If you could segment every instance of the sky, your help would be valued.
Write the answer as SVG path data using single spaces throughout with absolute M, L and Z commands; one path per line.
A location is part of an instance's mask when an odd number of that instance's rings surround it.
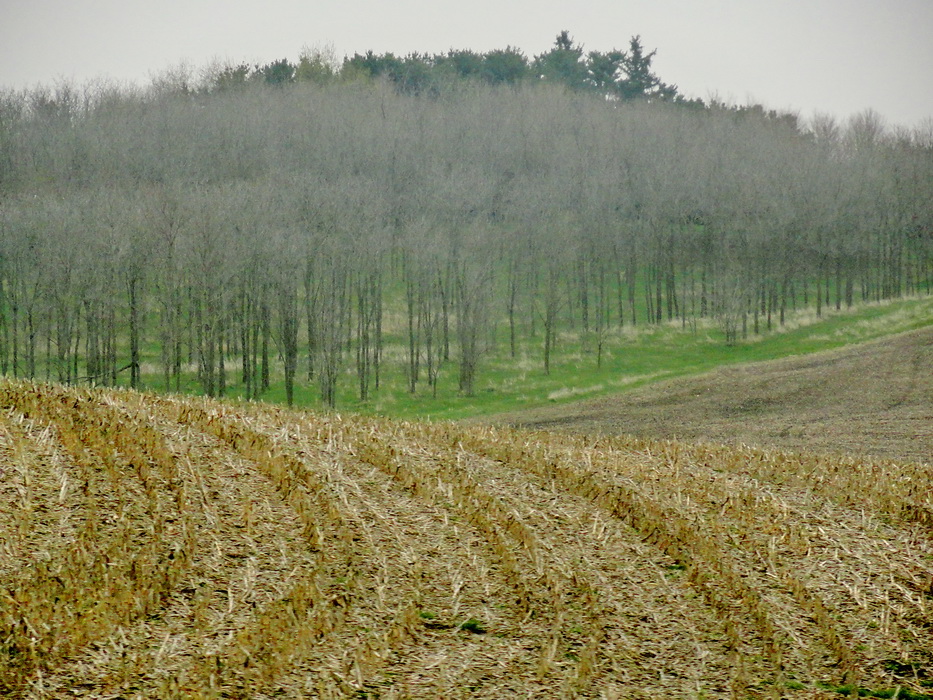
M 284 57 L 295 62 L 304 48 L 333 48 L 338 58 L 372 50 L 377 53 L 441 53 L 453 48 L 482 52 L 513 46 L 530 58 L 549 49 L 563 29 L 587 50 L 627 49 L 630 36 L 641 35 L 644 47 L 657 50 L 654 72 L 688 96 L 739 104 L 758 103 L 808 118 L 819 112 L 842 120 L 867 109 L 876 110 L 889 124 L 913 127 L 933 121 L 933 0 L 471 0 L 251 0 L 0 0 L 0 87 L 18 89 L 65 80 L 79 84 L 98 79 L 148 84 L 154 76 L 185 64 L 196 72 L 216 61 L 267 63 Z

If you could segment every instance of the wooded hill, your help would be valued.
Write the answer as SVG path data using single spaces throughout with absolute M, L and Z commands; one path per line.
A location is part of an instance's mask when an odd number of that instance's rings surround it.
M 235 89 L 163 79 L 147 90 L 101 86 L 0 92 L 0 372 L 16 376 L 103 384 L 155 382 L 173 389 L 187 371 L 196 372 L 205 394 L 222 395 L 231 382 L 242 382 L 246 396 L 259 396 L 273 371 L 283 371 L 289 401 L 297 382 L 317 383 L 323 402 L 333 405 L 338 375 L 354 366 L 361 400 L 378 390 L 388 337 L 403 348 L 409 388 L 436 382 L 441 362 L 457 362 L 460 391 L 472 393 L 492 322 L 507 330 L 509 346 L 535 336 L 547 371 L 557 334 L 572 327 L 587 334 L 598 349 L 612 327 L 716 318 L 727 342 L 780 325 L 788 308 L 849 304 L 933 291 L 933 137 L 920 131 L 888 130 L 872 111 L 841 124 L 823 116 L 808 123 L 756 107 L 684 104 L 650 91 L 633 100 L 610 90 L 574 90 L 561 81 L 540 79 L 494 84 L 478 79 L 449 80 L 442 90 L 410 91 L 391 78 L 361 71 L 351 80 L 244 81 Z

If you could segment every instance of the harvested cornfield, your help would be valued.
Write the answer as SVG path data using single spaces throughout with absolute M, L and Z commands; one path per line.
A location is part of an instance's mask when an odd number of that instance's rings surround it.
M 368 698 L 829 698 L 858 692 L 911 699 L 933 694 L 933 480 L 929 465 L 794 456 L 747 448 L 560 435 L 304 413 L 269 406 L 6 382 L 0 386 L 0 534 L 0 694 L 24 698 L 343 697 Z

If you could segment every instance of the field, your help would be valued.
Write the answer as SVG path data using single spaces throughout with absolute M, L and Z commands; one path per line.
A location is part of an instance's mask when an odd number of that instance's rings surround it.
M 732 698 L 933 697 L 933 473 L 919 462 L 811 456 L 748 447 L 524 432 L 506 428 L 406 422 L 294 411 L 263 405 L 7 382 L 0 386 L 0 500 L 0 694 L 20 698 L 280 697 L 433 698 L 441 697 Z
M 807 354 L 770 361 L 720 367 L 711 372 L 657 383 L 626 393 L 591 401 L 508 413 L 494 418 L 495 422 L 535 428 L 558 429 L 588 434 L 631 434 L 659 438 L 741 443 L 799 451 L 850 454 L 879 458 L 933 463 L 933 325 L 920 329 L 824 352 Z

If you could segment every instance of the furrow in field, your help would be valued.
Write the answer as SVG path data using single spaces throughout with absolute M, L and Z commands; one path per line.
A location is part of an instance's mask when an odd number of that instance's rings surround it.
M 486 511 L 503 513 L 510 522 L 522 525 L 511 529 L 517 546 L 531 550 L 533 558 L 554 572 L 557 603 L 553 620 L 555 631 L 548 661 L 560 669 L 564 692 L 590 693 L 617 692 L 631 696 L 647 685 L 666 687 L 673 693 L 695 692 L 700 684 L 711 694 L 726 693 L 733 661 L 727 651 L 724 630 L 708 609 L 694 598 L 693 591 L 676 580 L 681 572 L 671 559 L 647 548 L 636 534 L 604 514 L 589 501 L 557 489 L 552 481 L 541 482 L 528 474 L 449 445 L 417 426 L 404 426 L 391 438 L 396 460 L 408 464 L 440 463 L 448 481 L 469 481 L 473 489 L 496 495 L 486 506 Z M 658 634 L 664 626 L 679 630 L 675 635 Z
M 160 412 L 184 426 L 212 438 L 250 465 L 250 469 L 275 495 L 275 501 L 288 511 L 288 519 L 296 525 L 298 554 L 280 553 L 283 567 L 291 571 L 275 595 L 256 605 L 243 626 L 227 634 L 223 646 L 215 652 L 211 674 L 204 674 L 200 664 L 201 680 L 224 692 L 261 692 L 279 687 L 280 677 L 298 664 L 315 659 L 314 683 L 324 688 L 339 684 L 341 670 L 332 663 L 332 650 L 345 648 L 356 621 L 353 615 L 366 603 L 359 584 L 366 576 L 367 563 L 379 559 L 368 545 L 354 513 L 312 471 L 305 469 L 302 463 L 228 409 L 205 402 L 172 402 L 164 400 L 157 402 Z M 252 511 L 246 519 L 275 531 L 278 521 L 275 515 Z M 254 500 L 247 491 L 243 495 L 244 508 L 252 508 Z
M 173 466 L 148 457 L 140 444 L 147 444 L 148 434 L 139 441 L 135 424 L 123 422 L 87 392 L 24 384 L 5 386 L 2 403 L 26 418 L 51 426 L 57 441 L 77 466 L 77 486 L 83 497 L 81 523 L 64 558 L 47 563 L 40 562 L 22 572 L 4 607 L 4 683 L 15 693 L 53 671 L 65 657 L 105 638 L 121 626 L 159 608 L 161 601 L 185 570 L 191 540 L 184 528 L 173 484 L 164 478 Z
M 835 465 L 760 451 L 623 439 L 596 439 L 301 413 L 270 406 L 7 383 L 0 388 L 0 495 L 8 506 L 0 511 L 0 689 L 11 697 L 322 697 L 728 697 L 732 698 L 825 697 L 845 683 L 923 697 L 933 660 L 929 638 L 933 575 L 933 544 L 922 512 L 928 499 L 911 482 L 927 483 L 912 465 Z M 837 490 L 883 476 L 906 507 L 876 484 L 846 495 Z
M 0 585 L 11 588 L 10 581 L 32 566 L 61 557 L 69 547 L 80 527 L 80 515 L 85 499 L 78 489 L 78 468 L 56 442 L 52 428 L 25 418 L 13 409 L 0 414 L 0 499 L 6 506 L 0 510 Z
M 901 461 L 875 460 L 842 455 L 802 454 L 744 446 L 654 441 L 631 438 L 615 437 L 600 439 L 600 445 L 637 453 L 654 452 L 676 462 L 710 468 L 719 473 L 731 473 L 755 479 L 757 483 L 812 493 L 844 508 L 863 510 L 891 519 L 920 525 L 933 533 L 933 471 L 929 464 Z
M 278 414 L 268 417 L 269 428 L 278 430 L 278 438 L 307 456 L 325 443 L 333 454 L 331 460 L 312 459 L 314 468 L 327 470 L 327 481 L 368 520 L 367 530 L 386 554 L 383 575 L 372 583 L 379 598 L 399 594 L 414 570 L 419 619 L 416 640 L 405 640 L 381 661 L 360 670 L 358 682 L 365 688 L 382 689 L 405 687 L 409 692 L 449 694 L 468 686 L 478 690 L 478 683 L 464 685 L 466 676 L 484 679 L 502 692 L 505 683 L 531 685 L 539 681 L 542 650 L 550 644 L 550 623 L 542 623 L 541 614 L 532 619 L 533 594 L 519 578 L 525 573 L 491 521 L 477 521 L 477 512 L 465 513 L 456 504 L 457 496 L 429 474 L 416 469 L 402 478 L 398 468 L 379 447 L 382 436 L 359 422 L 316 419 L 303 425 Z M 365 649 L 373 643 L 362 640 L 359 646 Z
M 588 460 L 606 480 L 622 476 L 636 482 L 651 499 L 687 516 L 695 528 L 730 559 L 750 597 L 745 606 L 757 617 L 756 605 L 770 619 L 780 666 L 790 684 L 822 682 L 883 687 L 899 682 L 911 683 L 919 693 L 918 678 L 909 678 L 909 670 L 929 667 L 929 597 L 933 581 L 931 547 L 924 527 L 913 517 L 905 517 L 901 524 L 885 522 L 894 511 L 870 488 L 860 509 L 843 504 L 858 502 L 855 496 L 827 498 L 807 489 L 761 483 L 735 469 L 722 470 L 682 458 L 701 450 L 674 443 L 642 442 L 637 452 L 629 446 L 614 457 L 602 440 L 594 451 L 582 440 L 559 440 L 539 434 L 534 439 L 537 448 L 557 454 L 572 452 L 577 462 Z
M 674 695 L 687 695 L 701 690 L 709 696 L 727 695 L 736 657 L 729 650 L 724 626 L 687 583 L 680 563 L 644 543 L 640 534 L 604 512 L 591 501 L 562 488 L 553 480 L 488 458 L 473 451 L 426 434 L 418 440 L 432 450 L 447 452 L 452 458 L 469 465 L 471 472 L 524 517 L 557 559 L 564 562 L 574 578 L 585 583 L 586 594 L 577 601 L 586 618 L 584 625 L 568 628 L 566 654 L 578 658 L 591 689 L 630 697 L 646 686 L 659 687 Z
M 655 489 L 669 493 L 669 483 L 678 482 L 681 498 L 688 497 L 697 515 L 706 521 L 746 564 L 749 575 L 757 578 L 774 606 L 785 608 L 787 629 L 806 630 L 808 619 L 834 658 L 828 659 L 850 675 L 851 681 L 879 685 L 890 681 L 890 667 L 909 662 L 923 667 L 930 662 L 929 626 L 930 610 L 927 592 L 933 579 L 933 545 L 924 526 L 907 517 L 906 522 L 889 522 L 888 509 L 873 513 L 870 507 L 845 507 L 839 499 L 830 500 L 808 489 L 765 483 L 743 473 L 724 473 L 686 459 L 675 444 L 657 460 Z M 871 675 L 857 680 L 855 668 L 870 670 Z M 797 610 L 791 610 L 786 597 L 790 595 Z M 870 627 L 865 624 L 866 614 L 876 622 Z M 824 666 L 822 675 L 833 676 Z
M 593 452 L 588 449 L 549 445 L 546 435 L 529 436 L 506 431 L 464 432 L 440 426 L 436 430 L 445 440 L 537 476 L 546 482 L 552 479 L 564 491 L 582 496 L 630 526 L 684 568 L 688 580 L 696 587 L 724 625 L 733 660 L 732 692 L 770 696 L 785 685 L 784 654 L 788 643 L 771 610 L 746 578 L 744 569 L 704 526 L 678 505 L 676 499 L 660 499 L 642 484 L 645 470 L 651 467 L 638 456 L 625 453 Z
M 399 556 L 399 542 L 416 561 L 425 558 L 425 545 L 397 526 L 398 521 L 411 517 L 404 503 L 385 504 L 384 489 L 361 488 L 365 475 L 348 476 L 346 470 L 355 468 L 338 435 L 320 439 L 321 430 L 304 443 L 305 450 L 295 449 L 296 440 L 278 428 L 267 429 L 260 420 L 244 410 L 238 416 L 198 412 L 189 402 L 178 418 L 215 434 L 262 467 L 283 493 L 293 495 L 301 487 L 314 494 L 328 518 L 342 522 L 343 535 L 337 543 L 345 564 L 342 576 L 334 572 L 337 581 L 343 579 L 348 593 L 340 625 L 355 632 L 306 658 L 293 653 L 290 660 L 295 669 L 307 668 L 309 673 L 296 672 L 308 691 L 334 686 L 349 693 L 360 691 L 374 671 L 407 644 L 425 633 L 422 617 L 424 572 Z M 270 677 L 254 687 L 258 690 L 291 682 L 286 678 Z M 435 533 L 441 529 L 436 521 L 429 526 L 417 525 L 424 533 Z M 333 549 L 331 542 L 323 542 L 324 549 Z
M 76 677 L 85 679 L 84 691 L 89 695 L 125 690 L 127 684 L 146 697 L 210 696 L 212 686 L 218 688 L 243 671 L 227 661 L 230 641 L 254 624 L 257 613 L 276 601 L 295 584 L 298 570 L 313 570 L 313 558 L 304 541 L 302 523 L 265 478 L 249 462 L 212 437 L 151 412 L 130 396 L 123 403 L 123 409 L 163 436 L 166 449 L 174 456 L 186 506 L 185 512 L 195 542 L 186 574 L 177 582 L 157 612 L 127 626 L 59 673 L 63 684 Z

